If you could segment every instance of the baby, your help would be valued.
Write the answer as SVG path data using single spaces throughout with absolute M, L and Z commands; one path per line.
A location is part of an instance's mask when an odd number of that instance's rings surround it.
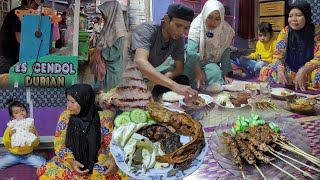
M 27 109 L 25 105 L 21 102 L 12 100 L 8 100 L 6 105 L 10 106 L 8 108 L 10 116 L 13 119 L 6 125 L 8 125 L 3 136 L 3 145 L 7 148 L 7 152 L 4 156 L 0 157 L 0 170 L 2 170 L 17 164 L 25 164 L 37 168 L 44 164 L 45 164 L 46 160 L 42 157 L 34 154 L 33 149 L 38 146 L 40 142 L 39 137 L 34 125 L 34 120 L 30 118 L 27 118 Z

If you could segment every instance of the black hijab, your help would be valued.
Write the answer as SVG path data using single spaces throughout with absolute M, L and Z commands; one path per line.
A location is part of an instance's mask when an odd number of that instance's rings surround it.
M 298 0 L 291 4 L 289 8 L 289 12 L 294 8 L 298 8 L 303 14 L 306 20 L 305 25 L 302 29 L 298 30 L 293 30 L 289 24 L 288 43 L 286 59 L 286 64 L 289 66 L 292 71 L 297 72 L 304 64 L 314 58 L 314 42 L 315 28 L 311 21 L 311 8 L 309 3 L 304 0 Z
M 101 144 L 101 130 L 99 114 L 98 113 L 98 109 L 95 104 L 95 95 L 91 86 L 86 84 L 74 84 L 66 91 L 66 95 L 72 96 L 81 107 L 80 113 L 77 115 L 71 115 L 68 125 L 67 129 L 66 140 L 66 147 L 71 150 L 74 156 L 77 161 L 84 165 L 84 169 L 83 167 L 82 170 L 89 169 L 89 174 L 92 174 L 93 166 L 98 160 L 98 152 L 100 148 Z

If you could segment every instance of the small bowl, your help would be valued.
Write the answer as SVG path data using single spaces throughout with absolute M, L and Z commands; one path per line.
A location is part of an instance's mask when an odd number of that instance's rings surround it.
M 288 107 L 290 110 L 290 111 L 301 114 L 311 114 L 315 112 L 315 104 L 317 103 L 316 100 L 312 99 L 306 99 L 305 97 L 297 96 L 289 96 L 286 98 Z

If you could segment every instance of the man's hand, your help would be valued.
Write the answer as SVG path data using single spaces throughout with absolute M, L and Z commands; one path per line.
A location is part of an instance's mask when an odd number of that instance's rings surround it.
M 186 99 L 191 99 L 196 100 L 198 97 L 198 92 L 190 87 L 190 86 L 183 85 L 176 83 L 175 84 L 172 89 L 172 90 L 178 94 L 185 96 Z
M 84 167 L 84 165 L 74 159 L 66 159 L 66 161 L 70 164 L 73 169 L 74 170 L 81 175 L 86 175 L 89 171 L 89 169 L 87 169 L 83 171 L 80 169 Z
M 196 84 L 198 89 L 202 86 L 205 85 L 205 77 L 206 79 L 204 72 L 201 70 L 197 71 L 195 73 L 195 78 L 194 80 Z
M 10 129 L 10 138 L 15 132 L 16 134 L 16 129 Z
M 278 65 L 277 69 L 276 70 L 276 71 L 278 75 L 279 84 L 280 83 L 287 84 L 288 82 L 288 80 L 285 73 L 285 67 L 282 65 Z
M 296 75 L 295 80 L 294 78 L 295 90 L 301 89 L 303 91 L 307 90 L 305 88 L 305 78 L 307 73 L 306 72 L 304 68 L 300 68 Z
M 233 79 L 228 77 L 225 75 L 224 76 L 224 80 L 226 84 L 229 84 L 233 82 Z
M 112 156 L 108 158 L 102 166 L 107 166 L 108 169 L 107 170 L 103 175 L 106 176 L 111 176 L 116 174 L 118 170 L 118 166 L 117 166 L 113 157 Z

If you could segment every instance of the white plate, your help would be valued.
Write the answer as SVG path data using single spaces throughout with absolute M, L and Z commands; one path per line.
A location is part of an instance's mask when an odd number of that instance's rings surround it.
M 215 102 L 215 104 L 223 108 L 233 109 L 237 109 L 246 107 L 250 104 L 241 104 L 241 106 L 239 107 L 228 107 L 224 106 L 217 102 Z
M 205 100 L 205 105 L 202 106 L 204 106 L 209 104 L 213 102 L 213 98 L 211 96 L 204 94 L 199 94 L 197 95 Z M 180 104 L 191 107 L 202 107 L 200 106 L 191 106 L 187 105 L 184 101 L 184 99 L 180 99 L 179 102 Z
M 239 107 L 227 107 L 221 104 L 219 104 L 221 103 L 217 101 L 217 96 L 216 96 L 213 101 L 214 101 L 215 104 L 223 108 L 232 109 L 237 109 L 247 107 L 249 105 L 249 101 L 248 104 L 241 104 L 241 106 Z M 228 93 L 230 92 L 225 92 Z
M 190 175 L 198 169 L 202 163 L 208 151 L 208 145 L 206 137 L 205 140 L 205 146 L 200 153 L 197 158 L 192 161 L 191 165 L 188 169 L 184 170 L 180 170 L 173 174 L 169 177 L 168 174 L 173 168 L 172 164 L 168 167 L 163 169 L 148 169 L 145 173 L 141 170 L 129 170 L 128 166 L 127 165 L 124 161 L 125 160 L 124 156 L 124 151 L 112 140 L 110 145 L 110 149 L 117 165 L 120 169 L 131 177 L 139 179 L 146 179 L 144 180 L 151 179 L 161 180 L 163 179 L 167 180 L 180 179 Z M 180 135 L 180 141 L 184 144 L 188 143 L 191 139 L 191 137 L 189 136 Z
M 274 88 L 270 89 L 270 94 L 275 97 L 278 98 L 284 98 L 290 95 L 294 95 L 295 93 L 295 92 L 289 89 L 283 88 Z M 286 94 L 287 95 L 282 95 L 281 92 L 285 92 Z

